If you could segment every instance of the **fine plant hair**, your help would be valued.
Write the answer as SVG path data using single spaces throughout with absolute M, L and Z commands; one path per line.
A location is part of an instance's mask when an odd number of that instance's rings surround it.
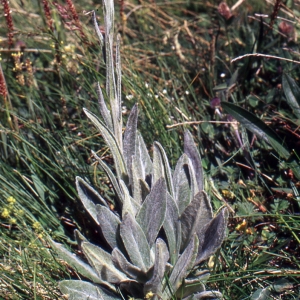
M 109 111 L 99 84 L 97 89 L 101 118 L 84 108 L 85 114 L 99 131 L 110 149 L 114 162 L 115 174 L 94 151 L 92 155 L 98 165 L 108 176 L 114 189 L 116 202 L 115 210 L 111 210 L 107 201 L 82 177 L 76 177 L 76 186 L 80 200 L 101 232 L 99 239 L 104 238 L 111 251 L 107 251 L 91 243 L 76 229 L 75 235 L 79 248 L 84 254 L 86 261 L 81 260 L 60 244 L 52 241 L 52 246 L 59 256 L 83 276 L 84 280 L 63 280 L 59 285 L 63 294 L 68 295 L 68 299 L 124 299 L 128 298 L 153 299 L 219 299 L 223 297 L 219 291 L 206 291 L 205 284 L 210 272 L 201 269 L 201 264 L 219 249 L 226 235 L 228 213 L 227 208 L 223 208 L 214 216 L 209 197 L 203 190 L 203 174 L 200 155 L 194 143 L 191 133 L 187 131 L 184 134 L 184 152 L 177 162 L 174 172 L 171 170 L 167 156 L 161 144 L 153 142 L 153 159 L 151 159 L 142 136 L 137 130 L 138 114 L 138 105 L 133 107 L 129 116 L 124 134 L 122 134 L 121 81 L 120 37 L 117 38 L 115 56 L 113 52 L 114 30 L 114 7 L 113 0 L 103 0 L 105 27 L 105 39 L 99 29 L 95 14 L 93 16 L 94 24 L 101 48 L 105 46 L 106 78 L 106 93 L 110 106 Z

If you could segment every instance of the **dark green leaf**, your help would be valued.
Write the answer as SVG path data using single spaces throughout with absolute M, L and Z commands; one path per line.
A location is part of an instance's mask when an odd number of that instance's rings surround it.
M 286 159 L 289 157 L 289 151 L 284 147 L 282 142 L 275 132 L 270 128 L 260 119 L 253 114 L 246 110 L 238 106 L 228 102 L 222 102 L 221 104 L 224 110 L 244 126 L 258 137 L 270 143 L 274 150 L 278 152 L 279 155 Z
M 282 79 L 282 86 L 288 103 L 292 109 L 297 118 L 300 119 L 300 89 L 295 80 L 288 75 L 287 74 L 283 74 Z

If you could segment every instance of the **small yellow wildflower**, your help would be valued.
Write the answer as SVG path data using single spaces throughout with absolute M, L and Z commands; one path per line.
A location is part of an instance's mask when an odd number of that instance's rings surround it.
M 247 227 L 247 222 L 244 218 L 243 222 L 236 226 L 236 230 L 239 231 L 245 231 Z
M 11 196 L 7 198 L 7 202 L 10 204 L 12 204 L 12 205 L 16 203 L 16 199 L 12 196 Z
M 36 221 L 37 222 L 34 222 L 32 226 L 34 229 L 34 230 L 38 231 L 42 229 L 42 227 L 40 223 Z
M 150 292 L 147 293 L 145 297 L 145 299 L 149 299 L 153 298 L 154 294 L 154 293 L 150 291 Z
M 1 214 L 2 217 L 5 218 L 9 218 L 10 214 L 10 211 L 6 208 L 4 208 Z
M 17 223 L 17 219 L 15 218 L 10 218 L 10 223 L 12 224 L 16 224 Z

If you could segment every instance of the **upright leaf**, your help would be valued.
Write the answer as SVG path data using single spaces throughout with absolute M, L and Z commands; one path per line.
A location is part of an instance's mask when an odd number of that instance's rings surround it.
M 219 214 L 207 225 L 207 228 L 204 236 L 204 240 L 202 244 L 199 244 L 199 247 L 197 257 L 195 264 L 196 265 L 205 260 L 214 253 L 215 253 L 222 243 L 225 238 L 228 218 L 228 212 L 227 208 L 223 208 Z
M 144 287 L 144 292 L 145 296 L 148 292 L 151 292 L 156 295 L 160 297 L 161 297 L 162 287 L 164 277 L 166 269 L 166 266 L 169 258 L 169 254 L 168 249 L 166 244 L 163 240 L 159 238 L 156 242 L 155 246 L 155 261 L 153 270 L 153 274 L 150 280 L 146 282 L 145 286 Z
M 166 209 L 166 213 L 165 220 L 163 226 L 167 239 L 169 248 L 170 256 L 170 261 L 172 265 L 174 265 L 178 259 L 181 242 L 181 223 L 179 220 L 179 213 L 178 208 L 175 202 L 168 192 L 166 202 L 167 206 Z
M 198 186 L 198 191 L 202 191 L 203 189 L 203 172 L 201 158 L 199 153 L 196 147 L 195 143 L 191 134 L 189 131 L 185 131 L 184 136 L 184 153 L 188 156 L 192 163 L 192 164 L 195 174 Z
M 97 218 L 103 235 L 106 241 L 110 246 L 112 249 L 116 247 L 117 246 L 118 228 L 121 222 L 118 216 L 114 214 L 111 210 L 106 207 L 98 205 L 96 207 L 97 214 Z
M 123 178 L 127 176 L 127 171 L 120 147 L 115 137 L 115 136 L 109 129 L 96 115 L 84 108 L 83 109 L 84 111 L 87 116 L 92 122 L 98 130 L 99 130 L 110 149 L 113 157 L 116 168 L 117 174 L 119 178 Z
M 164 178 L 160 178 L 154 185 L 142 205 L 136 217 L 136 221 L 138 222 L 145 234 L 150 248 L 151 248 L 154 243 L 160 229 L 163 223 L 165 218 L 166 208 L 166 201 L 167 193 L 166 186 Z
M 128 212 L 124 217 L 120 227 L 120 234 L 127 252 L 129 256 L 132 263 L 146 273 L 152 265 L 151 259 L 150 248 L 145 235 L 143 231 L 139 225 L 131 215 Z

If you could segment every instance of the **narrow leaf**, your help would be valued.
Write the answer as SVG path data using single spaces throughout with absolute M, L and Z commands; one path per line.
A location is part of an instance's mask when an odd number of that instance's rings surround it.
M 134 199 L 130 196 L 128 189 L 124 182 L 121 179 L 120 182 L 120 186 L 122 190 L 124 196 L 123 197 L 122 217 L 123 218 L 126 213 L 130 213 L 132 216 L 136 216 L 136 215 L 140 208 L 141 207 L 139 203 Z
M 85 263 L 81 260 L 74 254 L 73 254 L 60 244 L 55 242 L 51 241 L 51 245 L 52 247 L 58 255 L 60 259 L 64 260 L 66 262 L 80 274 L 85 277 L 89 279 L 95 283 L 104 284 L 106 284 L 89 265 Z M 111 289 L 115 291 L 115 287 L 108 285 Z
M 197 293 L 189 297 L 182 299 L 185 300 L 199 300 L 203 299 L 206 300 L 210 299 L 214 300 L 221 299 L 219 300 L 223 299 L 223 295 L 220 292 L 216 291 L 202 291 L 204 292 Z
M 178 259 L 181 242 L 181 223 L 179 219 L 179 214 L 177 206 L 175 202 L 168 192 L 167 195 L 166 204 L 167 204 L 165 220 L 163 225 L 164 231 L 165 231 L 168 243 L 170 255 L 170 261 L 172 265 L 174 265 Z
M 111 117 L 110 112 L 107 108 L 103 95 L 102 90 L 98 81 L 97 85 L 97 89 L 98 101 L 100 113 L 105 123 L 110 131 L 114 130 L 113 129 L 112 121 Z
M 106 207 L 97 204 L 96 208 L 97 214 L 97 218 L 103 235 L 106 241 L 110 246 L 113 250 L 117 245 L 117 238 L 118 228 L 121 222 L 118 216 L 114 214 L 111 210 Z
M 154 243 L 160 229 L 163 223 L 165 218 L 166 208 L 166 196 L 167 198 L 166 184 L 164 179 L 160 178 L 154 185 L 142 205 L 136 217 L 136 221 L 138 222 L 145 234 L 150 248 L 151 248 Z
M 109 178 L 117 197 L 120 202 L 121 206 L 123 202 L 123 195 L 120 189 L 119 185 L 115 176 L 108 166 L 102 161 L 100 157 L 98 157 L 96 153 L 93 150 L 92 153 L 93 156 L 97 161 L 101 167 L 105 172 Z
M 288 103 L 292 109 L 297 118 L 300 119 L 300 89 L 295 80 L 288 75 L 287 74 L 283 74 L 282 79 L 282 86 Z
M 260 119 L 253 114 L 246 110 L 238 106 L 228 102 L 222 102 L 221 104 L 225 111 L 230 114 L 234 118 L 249 130 L 260 138 L 270 143 L 274 150 L 278 152 L 278 154 L 286 159 L 289 157 L 289 152 L 286 148 L 282 146 L 282 142 L 275 132 L 270 128 Z
M 142 179 L 147 181 L 147 175 L 148 177 L 152 174 L 153 166 L 153 165 L 146 146 L 144 141 L 140 133 L 138 132 L 137 131 L 136 148 L 137 162 L 139 163 L 141 171 L 142 171 Z
M 170 193 L 173 198 L 174 196 L 174 188 L 173 183 L 171 170 L 167 156 L 163 148 L 160 143 L 156 142 L 154 142 L 154 152 L 156 149 L 160 152 L 160 156 L 162 160 L 162 165 L 163 163 L 165 177 L 169 193 Z
M 123 153 L 129 177 L 129 181 L 132 185 L 132 158 L 136 153 L 136 135 L 137 129 L 138 111 L 138 107 L 136 103 L 132 109 L 127 122 L 123 140 Z
M 184 153 L 188 156 L 192 163 L 192 164 L 195 174 L 198 186 L 198 191 L 202 191 L 203 189 L 203 170 L 202 165 L 201 158 L 191 134 L 189 131 L 185 131 L 184 134 Z
M 83 108 L 84 111 L 87 116 L 92 122 L 98 130 L 99 130 L 110 149 L 113 157 L 116 168 L 117 174 L 119 178 L 124 178 L 122 177 L 127 176 L 127 172 L 125 164 L 120 147 L 114 135 L 104 123 L 94 114 L 87 110 L 87 109 Z
M 124 217 L 120 227 L 120 234 L 122 238 L 124 245 L 132 263 L 143 271 L 147 272 L 151 266 L 150 248 L 145 235 L 143 231 L 139 225 L 131 215 L 128 212 Z

